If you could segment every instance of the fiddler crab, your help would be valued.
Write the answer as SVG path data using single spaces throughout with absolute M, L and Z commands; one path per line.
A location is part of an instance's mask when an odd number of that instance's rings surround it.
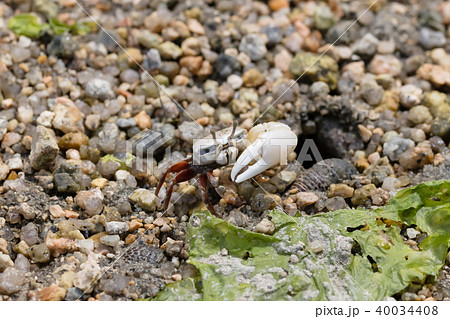
M 193 156 L 177 163 L 168 168 L 161 178 L 155 192 L 157 196 L 166 178 L 169 173 L 178 173 L 168 188 L 164 204 L 164 211 L 167 210 L 173 190 L 175 184 L 189 180 L 200 174 L 199 183 L 202 189 L 202 199 L 209 211 L 215 214 L 215 210 L 208 197 L 208 189 L 213 179 L 212 171 L 218 168 L 230 165 L 234 165 L 231 171 L 231 180 L 237 183 L 245 181 L 261 173 L 278 164 L 286 165 L 288 156 L 295 148 L 297 144 L 297 136 L 288 125 L 276 122 L 270 122 L 257 125 L 248 131 L 237 126 L 236 121 L 233 126 L 211 134 L 201 139 L 196 140 L 193 145 Z M 251 162 L 256 162 L 252 165 L 248 166 Z

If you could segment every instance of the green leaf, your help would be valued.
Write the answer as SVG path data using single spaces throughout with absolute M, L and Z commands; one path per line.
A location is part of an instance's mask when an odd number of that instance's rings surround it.
M 49 22 L 50 26 L 52 30 L 55 34 L 61 34 L 65 32 L 69 32 L 74 28 L 54 18 L 51 18 Z
M 201 293 L 199 292 L 199 288 L 200 278 L 186 278 L 181 281 L 168 284 L 162 292 L 158 294 L 154 300 L 159 301 L 175 300 L 180 301 L 194 301 L 201 300 Z
M 13 17 L 9 20 L 8 24 L 8 28 L 16 34 L 26 36 L 32 38 L 36 38 L 40 36 L 44 30 L 45 30 L 50 26 L 44 23 L 40 23 L 37 16 L 33 14 L 26 13 L 24 14 L 20 14 Z
M 450 180 L 429 182 L 399 192 L 385 207 L 374 210 L 343 210 L 312 216 L 291 217 L 282 212 L 275 210 L 268 214 L 277 228 L 272 236 L 263 235 L 239 228 L 204 211 L 194 213 L 189 222 L 186 235 L 190 249 L 190 262 L 197 267 L 201 275 L 201 282 L 184 281 L 168 287 L 156 297 L 166 300 L 188 300 L 194 291 L 197 300 L 382 300 L 403 290 L 412 282 L 423 282 L 429 276 L 436 277 L 445 260 L 450 243 L 450 215 L 449 196 Z M 400 231 L 407 227 L 415 227 L 426 234 L 427 238 L 420 243 L 418 251 L 404 242 Z

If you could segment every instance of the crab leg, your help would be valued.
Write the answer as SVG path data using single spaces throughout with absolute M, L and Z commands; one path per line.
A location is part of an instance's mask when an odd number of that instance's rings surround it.
M 190 167 L 185 169 L 184 169 L 179 172 L 176 176 L 174 180 L 169 187 L 166 196 L 164 203 L 164 211 L 166 211 L 168 207 L 173 190 L 174 185 L 181 182 L 187 181 L 191 179 L 197 175 L 197 171 L 194 168 Z
M 216 215 L 215 209 L 209 199 L 208 192 L 208 173 L 204 173 L 206 174 L 202 174 L 199 179 L 200 186 L 202 187 L 202 199 L 203 201 L 206 205 L 209 211 L 215 215 Z
M 162 176 L 157 186 L 155 193 L 156 196 L 158 196 L 158 194 L 169 172 L 170 173 L 176 173 L 180 172 L 185 169 L 189 168 L 190 166 L 191 158 L 184 160 L 177 163 L 168 168 Z

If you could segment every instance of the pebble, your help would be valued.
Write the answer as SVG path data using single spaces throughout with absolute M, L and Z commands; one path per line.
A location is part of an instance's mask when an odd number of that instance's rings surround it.
M 314 19 L 315 27 L 321 31 L 325 31 L 331 28 L 335 23 L 334 15 L 333 14 L 329 6 L 323 5 L 318 5 L 314 13 Z
M 326 98 L 330 91 L 330 89 L 327 83 L 321 81 L 317 81 L 312 84 L 309 89 L 310 93 L 313 98 L 324 99 Z
M 298 192 L 296 198 L 297 198 L 296 202 L 299 207 L 305 207 L 313 204 L 317 202 L 319 199 L 317 195 L 313 193 L 307 192 Z
M 348 208 L 348 206 L 344 198 L 339 196 L 335 197 L 326 199 L 324 204 L 327 210 L 331 212 L 334 211 L 342 209 Z
M 376 54 L 369 64 L 369 71 L 375 74 L 379 75 L 384 74 L 388 74 L 393 76 L 397 76 L 401 73 L 402 67 L 402 62 L 393 55 L 388 54 L 384 55 Z
M 105 225 L 105 231 L 110 235 L 119 235 L 125 233 L 129 230 L 129 226 L 128 223 L 124 222 L 112 221 L 110 222 L 106 222 Z
M 27 280 L 25 276 L 24 272 L 11 267 L 8 267 L 4 272 L 0 274 L 0 293 L 10 295 L 19 291 L 23 287 Z
M 244 86 L 249 87 L 257 87 L 261 85 L 265 82 L 265 78 L 263 74 L 256 69 L 254 68 L 253 68 L 248 70 L 242 75 L 242 79 Z
M 422 94 L 422 89 L 419 88 L 414 85 L 410 84 L 405 84 L 407 85 L 403 85 L 400 89 L 400 103 L 403 107 L 408 108 L 410 108 L 414 106 L 419 104 L 421 102 Z
M 82 121 L 83 117 L 83 113 L 77 108 L 71 100 L 63 98 L 59 98 L 54 110 L 55 116 L 52 121 L 53 127 L 65 133 L 81 131 L 82 132 L 84 130 Z
M 78 42 L 72 38 L 72 36 L 68 33 L 62 33 L 64 34 L 55 35 L 52 40 L 47 46 L 47 51 L 48 55 L 51 55 L 64 58 L 73 58 L 74 54 L 78 47 Z
M 179 46 L 172 42 L 166 41 L 159 45 L 158 49 L 160 54 L 161 58 L 169 60 L 174 60 L 178 58 L 182 55 L 182 50 Z
M 28 246 L 31 246 L 37 243 L 39 243 L 40 240 L 37 226 L 33 223 L 31 223 L 31 222 L 21 228 L 20 237 L 21 240 L 25 241 Z
M 89 80 L 86 84 L 85 91 L 87 96 L 93 98 L 102 100 L 111 99 L 114 97 L 114 93 L 109 82 L 105 80 L 97 78 Z
M 388 176 L 390 177 L 388 177 L 385 178 L 381 187 L 385 190 L 389 192 L 393 192 L 394 191 L 401 186 L 401 183 L 397 178 Z
M 263 39 L 260 35 L 256 34 L 246 34 L 241 40 L 239 47 L 239 51 L 243 52 L 250 57 L 251 61 L 256 61 L 260 60 L 264 57 L 267 52 L 267 48 L 266 47 Z
M 409 110 L 408 115 L 408 120 L 409 120 L 415 124 L 428 123 L 432 123 L 430 122 L 434 119 L 428 108 L 424 106 L 420 105 L 413 107 Z
M 0 273 L 2 272 L 9 267 L 13 267 L 14 266 L 14 262 L 11 260 L 10 256 L 1 252 L 0 253 Z
M 264 218 L 255 226 L 254 230 L 255 232 L 264 234 L 271 235 L 275 232 L 275 225 L 271 220 Z
M 407 139 L 396 136 L 393 137 L 383 144 L 383 154 L 387 156 L 388 156 L 391 161 L 397 161 L 399 158 L 400 154 L 404 153 L 407 149 L 414 147 L 415 143 L 411 139 Z
M 98 215 L 102 212 L 103 208 L 103 195 L 99 189 L 93 189 L 95 190 L 81 191 L 75 196 L 75 201 L 78 206 L 85 210 L 86 213 L 90 216 Z
M 419 44 L 424 48 L 428 50 L 439 47 L 443 47 L 446 43 L 446 38 L 443 32 L 437 31 L 427 28 L 421 28 L 419 35 Z
M 50 259 L 50 253 L 49 249 L 45 243 L 41 243 L 30 247 L 29 254 L 30 257 L 33 262 L 38 263 L 45 263 L 49 261 Z
M 167 255 L 172 256 L 178 256 L 180 253 L 182 249 L 184 244 L 183 241 L 179 240 L 173 240 L 172 238 L 168 237 L 167 240 L 161 247 L 165 252 Z
M 390 198 L 389 193 L 385 190 L 381 188 L 376 188 L 378 189 L 373 190 L 370 195 L 371 195 L 372 203 L 373 205 L 382 206 L 386 205 Z
M 185 121 L 179 125 L 180 137 L 182 140 L 190 144 L 193 144 L 194 140 L 197 139 L 204 137 L 204 132 L 203 127 L 202 127 L 198 124 L 195 122 L 189 121 Z
M 38 292 L 38 296 L 41 301 L 59 301 L 63 300 L 66 295 L 66 291 L 64 288 L 60 287 L 55 284 L 50 285 L 52 286 L 41 288 Z
M 406 229 L 406 233 L 408 237 L 408 238 L 413 239 L 414 239 L 421 233 L 419 232 L 413 228 L 408 228 Z
M 373 56 L 377 51 L 379 43 L 379 41 L 374 35 L 370 33 L 365 33 L 362 38 L 356 41 L 352 46 L 352 50 L 357 54 L 364 56 Z
M 53 131 L 43 126 L 37 126 L 32 140 L 30 157 L 30 162 L 31 166 L 37 170 L 50 167 L 54 163 L 55 159 L 59 152 L 59 148 Z
M 136 116 L 135 114 L 134 119 L 138 127 L 142 130 L 151 128 L 152 124 L 151 118 L 148 115 L 145 111 L 140 111 Z
M 119 235 L 105 235 L 100 238 L 100 242 L 105 245 L 108 246 L 112 247 L 116 247 L 119 243 L 120 239 Z
M 424 165 L 433 163 L 434 155 L 428 141 L 420 143 L 415 147 L 407 150 L 398 156 L 398 160 L 401 166 L 406 169 L 411 170 L 415 170 L 423 167 Z
M 235 90 L 240 88 L 243 84 L 243 80 L 240 76 L 233 74 L 231 74 L 227 79 L 227 83 Z
M 331 184 L 328 191 L 328 197 L 333 197 L 338 196 L 344 198 L 349 198 L 353 197 L 354 191 L 355 190 L 351 187 L 345 184 Z
M 137 203 L 139 207 L 140 207 L 149 211 L 154 211 L 156 207 L 156 202 L 157 198 L 155 194 L 152 192 L 146 189 L 139 188 L 134 191 L 133 192 L 129 197 L 129 199 Z
M 363 97 L 369 105 L 375 106 L 379 104 L 381 101 L 383 97 L 383 91 L 382 87 L 378 85 L 375 81 L 363 81 L 361 84 L 361 90 L 360 88 Z

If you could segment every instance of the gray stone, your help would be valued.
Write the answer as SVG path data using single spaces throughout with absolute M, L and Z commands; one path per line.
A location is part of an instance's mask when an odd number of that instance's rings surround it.
M 8 295 L 18 292 L 22 288 L 26 281 L 25 273 L 17 269 L 10 267 L 5 270 L 0 276 L 0 293 Z
M 197 139 L 204 137 L 204 132 L 203 127 L 199 125 L 195 122 L 189 121 L 184 121 L 179 127 L 180 134 L 180 138 L 184 141 L 190 144 L 193 144 L 194 140 Z
M 431 49 L 439 47 L 443 47 L 446 43 L 446 38 L 444 33 L 427 28 L 423 28 L 420 30 L 419 39 L 419 44 L 426 49 L 430 50 Z
M 25 226 L 22 227 L 20 235 L 20 239 L 24 241 L 30 246 L 35 245 L 33 244 L 39 243 L 39 237 L 38 228 L 35 224 L 30 222 Z
M 37 126 L 34 134 L 33 134 L 30 157 L 30 162 L 32 167 L 38 170 L 44 168 L 48 168 L 53 164 L 55 159 L 59 152 L 59 148 L 53 131 L 43 126 Z
M 59 35 L 55 35 L 52 40 L 47 46 L 47 54 L 52 55 L 59 57 L 65 58 L 69 58 L 73 57 L 74 53 L 78 48 L 78 42 L 73 39 L 71 35 L 67 33 L 64 33 Z
M 109 82 L 105 80 L 96 78 L 98 79 L 93 79 L 87 82 L 85 90 L 88 97 L 94 98 L 102 100 L 111 99 L 114 97 L 114 93 Z
M 108 246 L 114 247 L 117 246 L 120 240 L 120 237 L 117 235 L 105 235 L 100 238 L 100 242 L 105 245 Z
M 239 51 L 243 52 L 249 56 L 252 61 L 257 61 L 262 59 L 265 55 L 267 51 L 263 38 L 260 35 L 256 34 L 246 34 L 241 40 L 239 47 Z
M 415 143 L 411 139 L 407 139 L 396 136 L 393 137 L 383 144 L 383 154 L 387 156 L 388 156 L 391 161 L 397 161 L 400 155 L 408 149 L 414 147 Z
M 110 222 L 106 222 L 105 227 L 106 232 L 111 235 L 121 234 L 125 233 L 129 230 L 129 226 L 128 223 L 124 222 L 112 221 Z

